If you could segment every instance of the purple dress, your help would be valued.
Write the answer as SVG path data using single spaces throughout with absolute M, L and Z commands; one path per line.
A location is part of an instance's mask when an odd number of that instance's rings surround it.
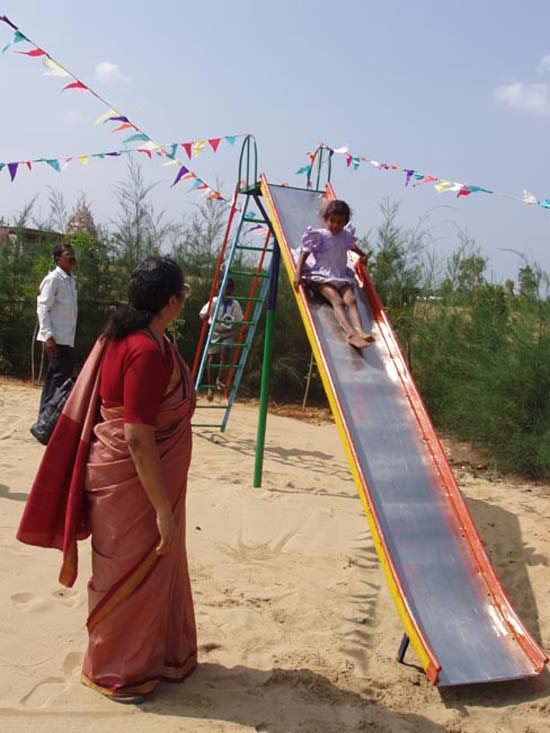
M 315 229 L 308 227 L 302 236 L 302 243 L 298 253 L 309 252 L 309 257 L 305 260 L 302 271 L 302 275 L 307 282 L 332 284 L 337 287 L 347 284 L 353 285 L 355 281 L 354 271 L 348 265 L 348 251 L 355 246 L 355 238 L 349 229 L 344 229 L 334 236 L 327 228 Z

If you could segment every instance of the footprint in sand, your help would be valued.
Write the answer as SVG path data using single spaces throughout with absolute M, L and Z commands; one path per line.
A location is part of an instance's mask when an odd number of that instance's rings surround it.
M 72 588 L 66 588 L 58 588 L 52 592 L 53 597 L 64 606 L 74 607 L 82 605 L 82 598 L 80 592 Z
M 40 708 L 47 707 L 50 701 L 54 698 L 65 692 L 69 688 L 69 684 L 61 677 L 47 677 L 36 685 L 20 699 L 20 703 L 33 708 L 40 707 Z
M 80 678 L 81 668 L 82 668 L 83 654 L 80 652 L 71 652 L 67 654 L 63 663 L 63 671 L 66 679 L 75 678 Z
M 52 602 L 44 598 L 39 597 L 32 593 L 21 592 L 13 595 L 10 598 L 17 609 L 26 612 L 37 612 L 46 610 L 52 607 Z
M 31 688 L 32 689 L 20 699 L 20 703 L 29 707 L 36 708 L 41 708 L 48 707 L 51 701 L 58 698 L 69 690 L 73 684 L 78 683 L 81 669 L 83 656 L 81 652 L 69 652 L 66 656 L 62 666 L 64 677 L 47 677 Z

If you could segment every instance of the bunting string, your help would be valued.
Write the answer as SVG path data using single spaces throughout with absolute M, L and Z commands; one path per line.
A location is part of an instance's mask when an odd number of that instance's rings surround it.
M 73 161 L 78 161 L 84 166 L 88 164 L 91 159 L 107 159 L 135 153 L 145 154 L 150 160 L 153 154 L 158 155 L 165 159 L 163 165 L 168 166 L 178 165 L 175 159 L 175 152 L 180 146 L 186 150 L 190 146 L 191 151 L 195 150 L 198 143 L 210 143 L 210 147 L 216 152 L 219 148 L 221 142 L 225 140 L 229 145 L 233 146 L 236 140 L 240 135 L 231 135 L 209 140 L 175 143 L 166 143 L 162 145 L 157 145 L 151 141 L 144 142 L 141 146 L 133 148 L 125 148 L 114 151 L 99 152 L 72 156 L 42 157 L 31 159 L 26 159 L 8 163 L 0 161 L 0 174 L 5 167 L 13 183 L 20 167 L 24 165 L 30 172 L 36 164 L 44 163 L 57 172 L 63 172 Z M 195 173 L 182 165 L 172 186 L 176 185 L 181 179 L 193 179 L 199 182 L 199 186 L 206 185 Z M 202 145 L 197 155 L 204 149 L 206 145 Z M 166 150 L 173 154 L 167 156 Z M 129 142 L 131 138 L 127 138 L 124 142 Z M 192 190 L 199 187 L 193 185 Z
M 363 155 L 353 154 L 346 145 L 336 148 L 332 148 L 322 142 L 314 153 L 308 151 L 309 164 L 301 167 L 296 171 L 296 175 L 305 174 L 309 179 L 318 150 L 325 149 L 330 156 L 341 155 L 345 157 L 346 167 L 355 172 L 364 162 L 379 170 L 400 172 L 405 175 L 404 184 L 407 188 L 410 184 L 414 188 L 427 184 L 432 185 L 438 193 L 456 193 L 456 198 L 468 196 L 474 193 L 484 193 L 518 201 L 531 206 L 537 206 L 544 209 L 550 209 L 550 198 L 540 199 L 525 189 L 521 197 L 495 191 L 481 186 L 463 183 L 440 177 L 425 174 L 414 168 L 402 168 L 392 163 L 380 162 Z
M 119 111 L 94 90 L 79 79 L 66 67 L 38 45 L 4 14 L 0 20 L 13 30 L 14 34 L 12 40 L 2 48 L 2 54 L 14 46 L 19 47 L 19 43 L 25 43 L 33 48 L 25 51 L 13 50 L 14 53 L 34 59 L 39 59 L 46 70 L 45 75 L 71 80 L 61 89 L 61 93 L 74 91 L 91 94 L 108 109 L 94 123 L 118 123 L 112 132 L 133 131 L 132 135 L 125 139 L 123 143 L 137 142 L 144 143 L 140 148 L 148 149 L 150 153 L 155 152 L 175 165 L 181 166 L 172 187 L 181 181 L 192 178 L 194 182 L 190 190 L 202 190 L 208 199 L 225 200 L 221 193 L 209 185 L 180 161 L 176 156 L 177 146 L 167 147 L 157 142 L 133 121 Z M 198 156 L 207 144 L 215 151 L 221 142 L 221 138 L 214 138 L 185 144 L 184 148 L 190 159 Z M 13 182 L 20 162 L 6 164 Z M 48 164 L 56 170 L 59 163 L 59 159 L 47 159 Z M 226 141 L 233 146 L 238 136 L 226 136 Z M 90 156 L 82 156 L 81 162 L 86 165 Z M 24 161 L 28 168 L 32 168 L 32 161 Z

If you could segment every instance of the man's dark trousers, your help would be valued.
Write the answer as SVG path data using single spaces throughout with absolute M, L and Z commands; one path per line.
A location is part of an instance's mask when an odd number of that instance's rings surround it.
M 74 351 L 73 347 L 66 345 L 57 345 L 57 354 L 53 356 L 47 355 L 47 368 L 41 398 L 39 410 L 39 416 L 44 407 L 54 394 L 56 389 L 68 378 L 73 376 Z

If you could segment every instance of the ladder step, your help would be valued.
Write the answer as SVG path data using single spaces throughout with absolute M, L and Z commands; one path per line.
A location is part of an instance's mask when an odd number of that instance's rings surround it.
M 233 301 L 234 300 L 246 302 L 252 301 L 259 302 L 263 302 L 265 298 L 254 297 L 236 296 L 232 296 Z M 236 320 L 231 323 L 236 324 Z
M 256 218 L 253 216 L 250 217 L 245 215 L 244 219 L 247 223 L 251 222 L 256 223 L 261 223 L 268 224 L 269 222 L 262 218 Z
M 225 405 L 207 405 L 197 404 L 195 409 L 221 409 L 225 410 L 227 406 Z
M 256 325 L 257 322 L 253 321 L 248 321 L 244 320 L 240 321 L 235 320 L 230 323 L 234 326 L 237 325 L 248 325 L 246 326 L 252 325 Z M 215 322 L 220 323 L 225 323 L 225 321 L 219 319 Z
M 271 248 L 257 247 L 253 246 L 243 245 L 236 245 L 236 249 L 239 249 L 253 251 L 267 252 L 271 252 L 274 250 Z
M 234 365 L 230 364 L 212 363 L 211 362 L 208 366 L 212 368 L 229 369 L 233 369 L 237 370 L 242 368 L 242 365 L 238 364 Z
M 245 347 L 247 343 L 241 342 L 225 343 L 221 344 L 225 347 L 230 347 L 232 348 Z M 212 342 L 211 341 L 211 346 L 214 345 L 218 345 L 216 344 L 212 344 Z
M 223 424 L 219 424 L 199 423 L 192 423 L 192 427 L 211 427 L 221 429 L 222 425 Z
M 261 278 L 268 278 L 270 273 L 258 272 L 252 272 L 233 270 L 229 270 L 229 275 L 242 276 L 254 277 Z

